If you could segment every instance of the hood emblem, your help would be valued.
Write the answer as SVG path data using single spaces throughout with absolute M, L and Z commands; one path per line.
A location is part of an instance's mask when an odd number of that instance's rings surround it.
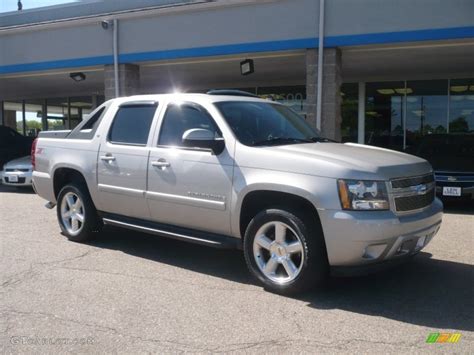
M 447 180 L 450 181 L 457 181 L 457 178 L 453 176 L 448 176 Z

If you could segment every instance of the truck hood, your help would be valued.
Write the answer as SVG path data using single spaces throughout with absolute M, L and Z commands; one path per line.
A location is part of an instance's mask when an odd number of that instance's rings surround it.
M 386 180 L 400 177 L 421 175 L 432 172 L 432 168 L 426 160 L 412 155 L 377 147 L 348 143 L 344 144 L 336 143 L 315 143 L 311 144 L 297 144 L 263 148 L 270 153 L 268 158 L 273 162 L 278 162 L 278 167 L 286 167 L 285 169 L 268 167 L 277 170 L 283 170 L 314 175 L 338 178 L 369 179 L 381 179 Z

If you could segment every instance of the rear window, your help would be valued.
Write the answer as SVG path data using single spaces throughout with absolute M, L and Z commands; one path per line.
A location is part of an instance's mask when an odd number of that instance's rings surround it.
M 80 123 L 66 138 L 73 139 L 92 139 L 103 117 L 107 107 L 102 105 L 96 112 L 93 112 L 91 116 L 86 120 Z
M 139 145 L 143 146 L 147 144 L 148 137 L 153 119 L 157 106 L 157 104 L 138 105 L 121 106 L 115 116 L 112 125 L 110 129 L 108 138 L 110 142 L 117 144 L 134 145 Z

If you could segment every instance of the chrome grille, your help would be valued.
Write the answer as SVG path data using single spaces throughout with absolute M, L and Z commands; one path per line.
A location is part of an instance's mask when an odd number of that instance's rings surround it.
M 405 178 L 395 179 L 391 181 L 391 192 L 396 212 L 404 213 L 406 212 L 419 210 L 429 206 L 432 204 L 435 198 L 435 181 L 433 173 L 419 176 Z

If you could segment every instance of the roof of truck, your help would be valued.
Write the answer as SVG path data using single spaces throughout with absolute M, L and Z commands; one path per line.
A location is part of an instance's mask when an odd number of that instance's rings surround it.
M 112 100 L 116 100 L 120 103 L 124 103 L 134 101 L 158 101 L 164 99 L 168 101 L 170 100 L 174 101 L 187 100 L 191 100 L 195 102 L 205 102 L 236 101 L 246 101 L 265 102 L 269 102 L 269 100 L 260 98 L 256 96 L 244 95 L 230 94 L 230 92 L 227 94 L 221 94 L 216 92 L 212 94 L 194 93 L 178 93 L 160 94 L 138 95 L 131 96 L 118 98 Z M 223 91 L 223 93 L 227 93 L 229 91 Z

